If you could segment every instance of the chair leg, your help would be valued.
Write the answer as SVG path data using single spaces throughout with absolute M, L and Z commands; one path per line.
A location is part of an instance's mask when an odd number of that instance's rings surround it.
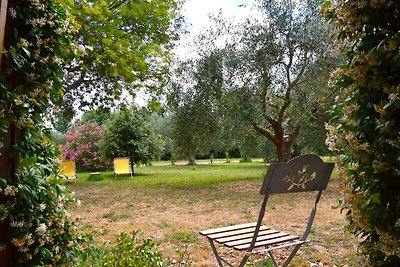
M 220 256 L 219 255 L 212 239 L 208 238 L 210 244 L 215 256 L 218 263 L 219 267 L 223 267 L 222 261 Z
M 241 267 L 245 266 L 246 263 L 249 257 L 249 256 L 247 253 L 243 258 L 239 265 L 239 267 Z
M 274 266 L 277 267 L 279 266 L 272 252 L 273 251 L 268 251 L 269 256 L 273 262 Z
M 283 267 L 287 267 L 297 252 L 300 248 L 302 244 L 297 244 L 299 245 L 296 245 L 288 257 L 285 261 L 283 265 L 281 266 Z

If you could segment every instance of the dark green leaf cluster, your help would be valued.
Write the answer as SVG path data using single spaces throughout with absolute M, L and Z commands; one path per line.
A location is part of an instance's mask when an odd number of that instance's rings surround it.
M 336 102 L 336 117 L 332 122 L 328 141 L 332 149 L 338 149 L 345 155 L 341 163 L 347 180 L 347 189 L 343 208 L 347 211 L 347 217 L 349 221 L 349 230 L 362 237 L 361 246 L 363 252 L 369 259 L 372 266 L 399 266 L 400 260 L 400 113 L 400 3 L 396 1 L 336 1 L 333 3 L 327 2 L 323 9 L 327 17 L 337 30 L 336 37 L 347 56 L 348 64 L 336 72 L 336 87 L 340 89 L 341 93 Z

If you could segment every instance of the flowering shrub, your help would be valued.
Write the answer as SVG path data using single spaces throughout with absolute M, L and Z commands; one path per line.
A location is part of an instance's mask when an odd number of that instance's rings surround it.
M 24 152 L 21 152 L 21 159 L 16 181 L 8 181 L 0 176 L 0 223 L 9 223 L 9 239 L 0 239 L 0 252 L 10 246 L 14 249 L 16 262 L 11 266 L 40 266 L 49 265 L 60 266 L 64 264 L 69 265 L 78 260 L 78 256 L 85 255 L 87 238 L 80 235 L 77 231 L 76 222 L 70 218 L 68 208 L 72 205 L 79 205 L 79 201 L 74 198 L 73 194 L 70 194 L 64 185 L 60 183 L 60 175 L 58 167 L 59 162 L 55 160 L 60 154 L 55 145 L 51 141 L 51 135 L 50 130 L 43 130 L 41 134 L 35 135 L 28 131 L 20 138 L 20 145 Z M 28 148 L 35 150 L 35 155 L 31 155 Z
M 77 29 L 69 13 L 69 7 L 73 2 L 69 0 L 16 0 L 9 1 L 0 78 L 0 155 L 1 159 L 0 180 L 0 262 L 2 266 L 42 266 L 46 265 L 59 266 L 63 264 L 70 265 L 71 260 L 83 251 L 81 245 L 85 239 L 77 234 L 75 224 L 68 216 L 67 206 L 75 200 L 59 181 L 58 164 L 53 160 L 60 154 L 50 140 L 50 134 L 43 121 L 43 116 L 48 116 L 52 108 L 56 107 L 63 95 L 61 83 L 62 78 L 60 67 L 80 52 L 75 49 L 71 36 Z
M 327 128 L 329 132 L 327 143 L 331 150 L 338 151 L 343 155 L 339 164 L 342 177 L 346 178 L 345 196 L 343 200 L 343 208 L 346 212 L 350 230 L 361 237 L 361 250 L 369 259 L 371 266 L 400 266 L 400 116 L 400 27 L 398 15 L 400 11 L 400 1 L 372 1 L 368 0 L 350 1 L 328 1 L 324 9 L 326 16 L 337 29 L 337 40 L 347 57 L 349 64 L 333 73 L 334 84 L 341 92 L 336 101 L 336 116 Z
M 18 264 L 31 266 L 51 264 L 60 265 L 64 262 L 71 262 L 80 251 L 80 240 L 76 230 L 76 226 L 74 222 L 68 219 L 69 215 L 67 207 L 75 201 L 64 186 L 59 184 L 58 179 L 50 177 L 50 173 L 46 165 L 38 163 L 21 170 L 18 175 L 18 182 L 14 185 L 8 184 L 5 179 L 0 178 L 0 194 L 6 201 L 0 205 L 0 221 L 8 220 L 11 226 L 11 242 L 17 251 Z M 4 249 L 6 244 L 2 243 L 0 248 Z
M 79 126 L 74 126 L 69 129 L 67 133 L 67 142 L 62 149 L 63 156 L 67 159 L 74 160 L 78 169 L 81 170 L 87 170 L 91 171 L 104 169 L 110 166 L 110 163 L 106 163 L 102 158 L 99 153 L 99 147 L 98 143 L 103 135 L 103 131 L 101 126 L 94 122 L 90 122 Z

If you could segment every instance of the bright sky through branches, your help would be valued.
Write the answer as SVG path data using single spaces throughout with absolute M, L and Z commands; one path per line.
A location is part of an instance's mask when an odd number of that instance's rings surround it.
M 225 18 L 231 18 L 242 19 L 251 16 L 251 12 L 250 7 L 253 0 L 217 0 L 219 1 L 211 0 L 188 0 L 183 6 L 183 14 L 190 25 L 188 30 L 193 34 L 198 33 L 202 28 L 210 25 L 210 21 L 208 17 L 209 14 L 218 14 L 220 10 Z M 241 6 L 247 4 L 247 7 Z
M 182 7 L 182 13 L 185 18 L 186 24 L 187 25 L 186 29 L 189 33 L 187 35 L 183 35 L 174 52 L 179 58 L 183 59 L 195 56 L 191 41 L 193 40 L 193 37 L 200 33 L 201 30 L 213 26 L 214 22 L 209 17 L 210 14 L 215 15 L 221 13 L 222 17 L 232 22 L 239 22 L 249 17 L 257 16 L 257 12 L 252 8 L 255 0 L 187 0 Z

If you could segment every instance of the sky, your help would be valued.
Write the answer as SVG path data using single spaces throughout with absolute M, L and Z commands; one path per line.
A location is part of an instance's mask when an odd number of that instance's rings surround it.
M 183 14 L 191 25 L 188 30 L 193 34 L 197 33 L 204 27 L 210 25 L 210 22 L 208 18 L 208 13 L 218 13 L 221 9 L 224 17 L 242 19 L 251 15 L 250 7 L 252 0 L 187 0 L 183 6 Z M 248 7 L 239 6 L 244 4 L 248 4 Z
M 181 38 L 174 50 L 174 54 L 178 56 L 178 58 L 183 59 L 190 57 L 197 57 L 191 43 L 192 38 L 199 33 L 203 28 L 207 28 L 211 26 L 212 22 L 209 18 L 209 14 L 217 14 L 222 12 L 222 16 L 226 19 L 232 20 L 237 22 L 251 16 L 255 16 L 255 11 L 251 9 L 252 5 L 255 0 L 186 0 L 182 8 L 182 15 L 184 16 L 187 25 L 186 29 L 190 33 L 185 36 L 181 36 Z

